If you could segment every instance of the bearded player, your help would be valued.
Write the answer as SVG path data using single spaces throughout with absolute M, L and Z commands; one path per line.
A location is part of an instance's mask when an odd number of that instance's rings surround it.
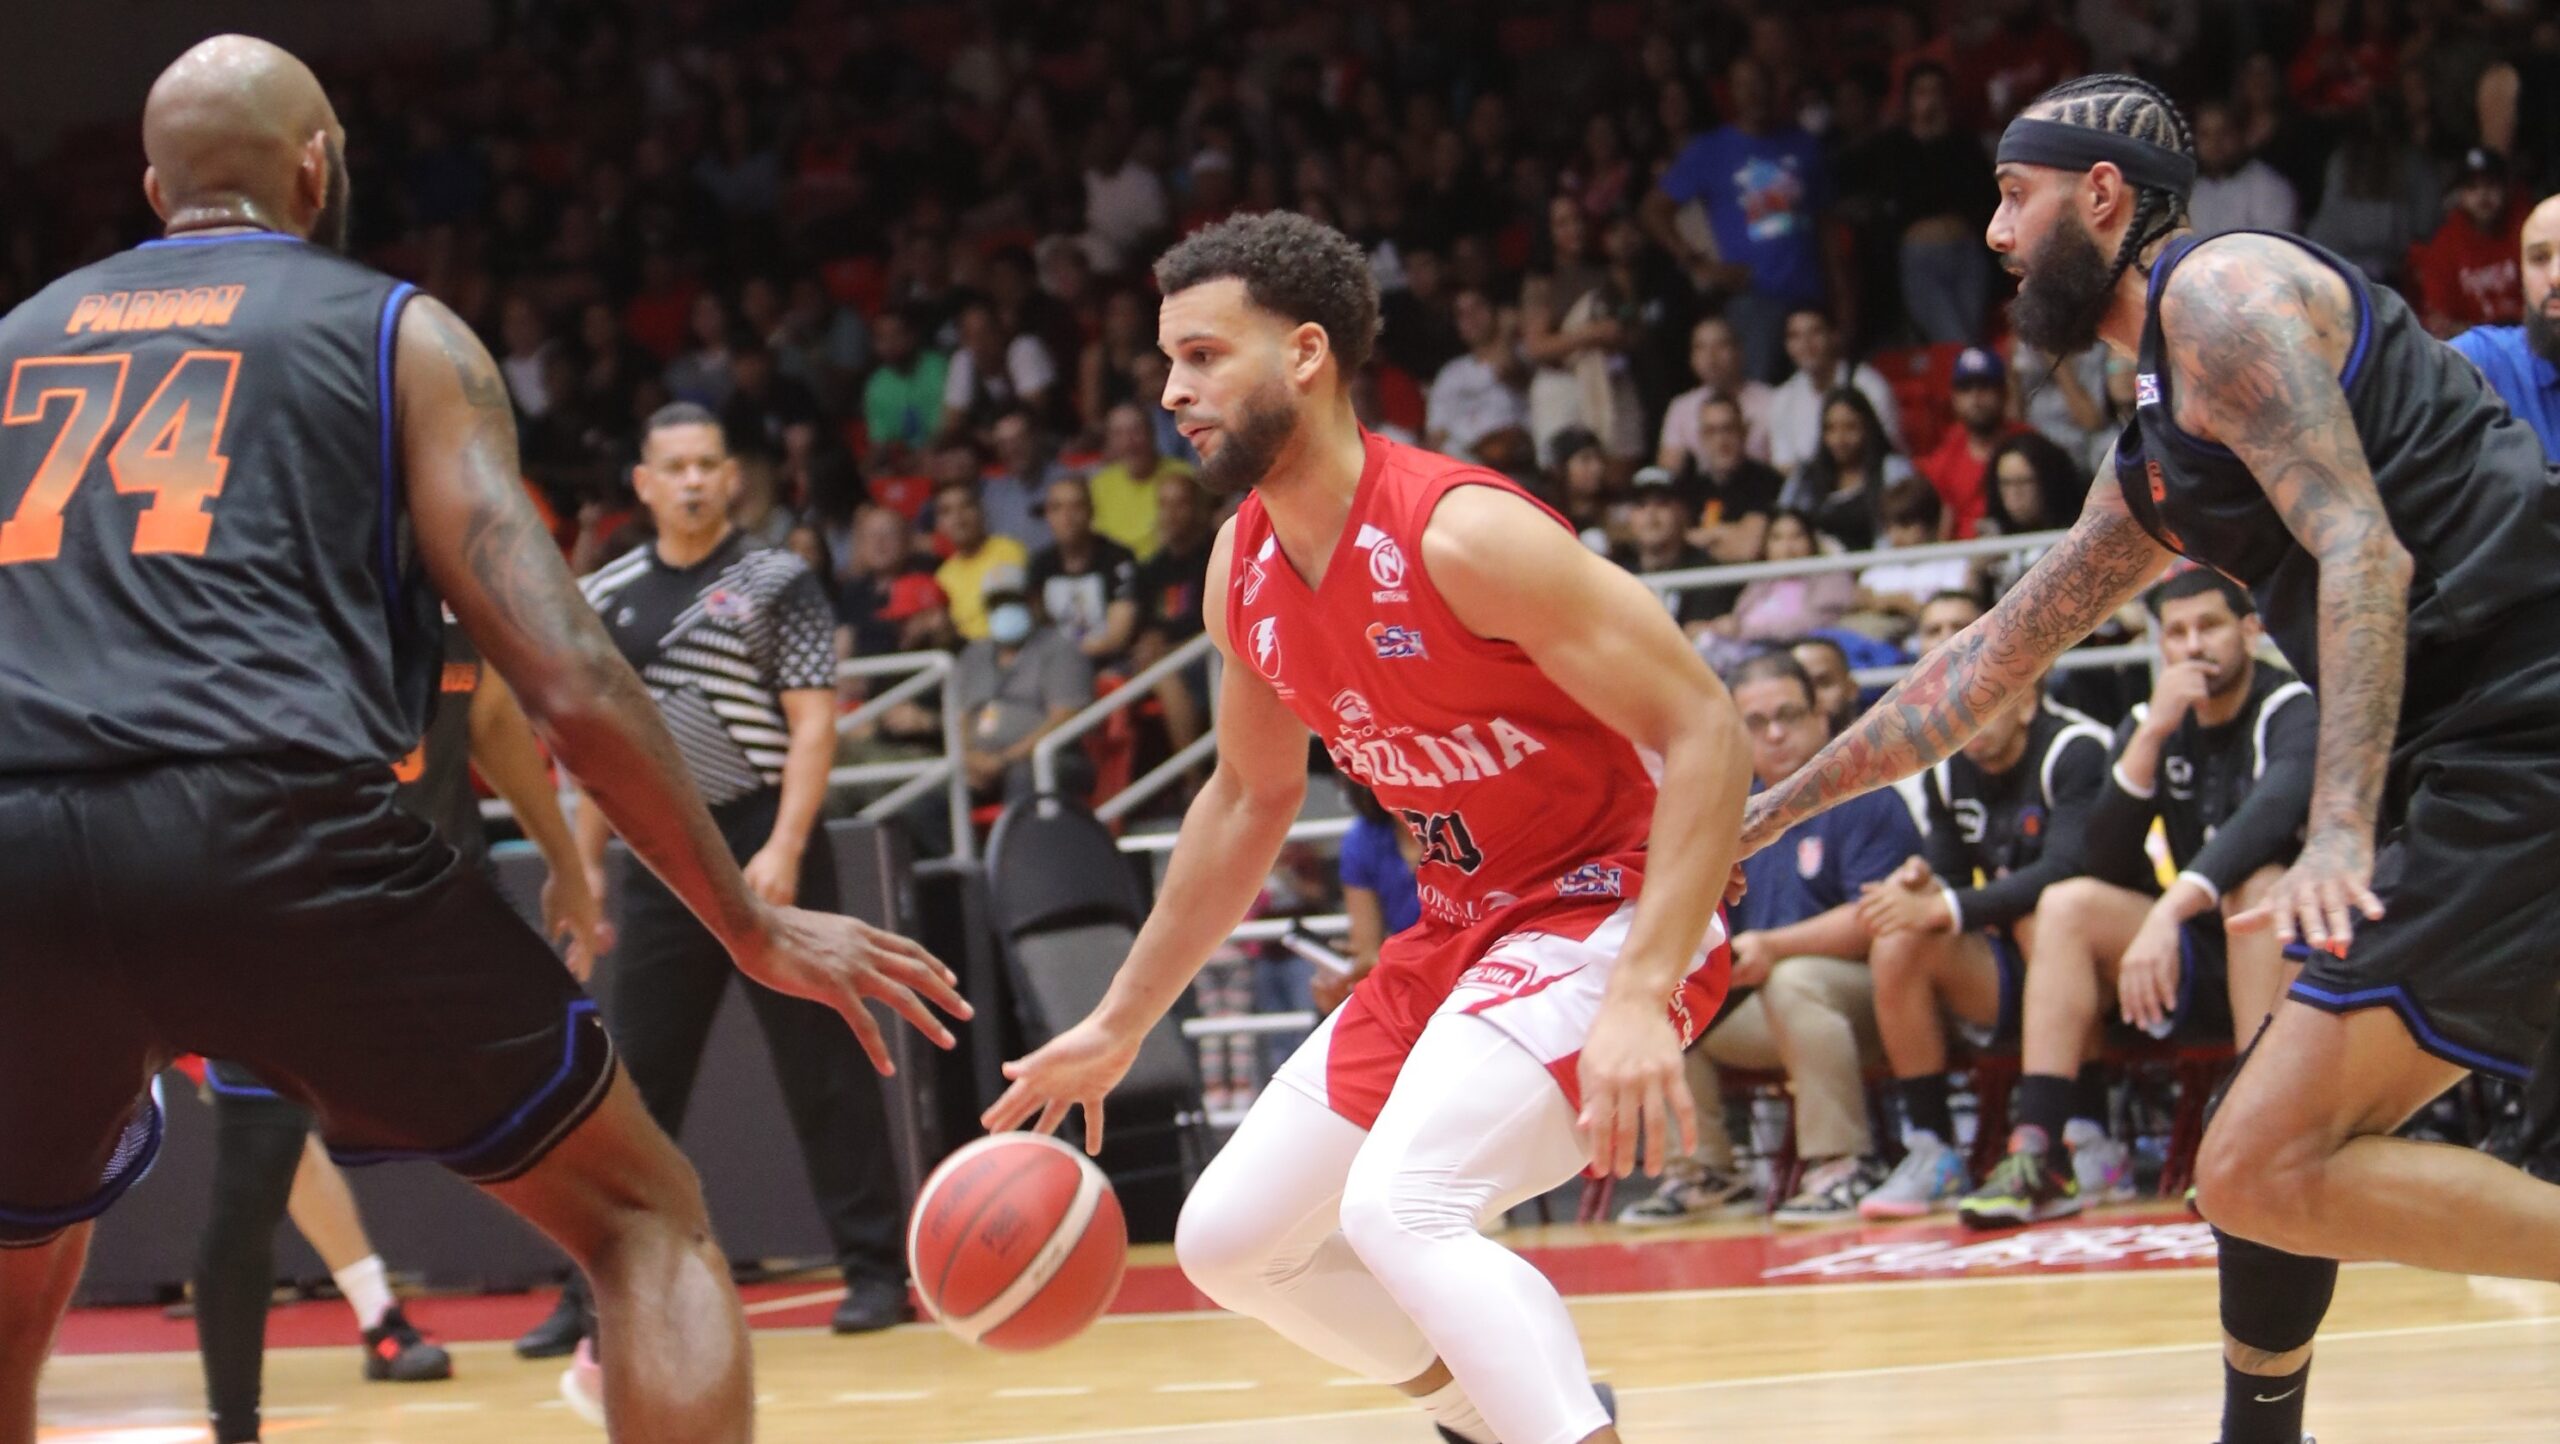
M 1184 1271 L 1211 1297 L 1337 1365 L 1415 1396 L 1449 1437 L 1481 1444 L 1560 1444 L 1617 1440 L 1559 1295 L 1531 1265 L 1476 1233 L 1479 1220 L 1595 1166 L 1620 1175 L 1687 1150 L 1695 1125 L 1679 1052 L 1714 1015 L 1730 971 L 1717 906 L 1750 773 L 1731 701 L 1645 586 L 1581 547 L 1568 525 L 1496 474 L 1364 432 L 1348 392 L 1377 332 L 1376 292 L 1362 252 L 1338 231 L 1289 213 L 1242 216 L 1199 232 L 1159 260 L 1160 344 L 1173 363 L 1162 400 L 1203 456 L 1205 485 L 1250 495 L 1215 541 L 1204 622 L 1224 654 L 1217 772 L 1188 812 L 1160 898 L 1109 992 L 1090 1017 L 1018 1063 L 986 1126 L 1052 1128 L 1080 1104 L 1089 1150 L 1101 1146 L 1103 1098 L 1133 1063 L 1142 1039 L 1245 914 L 1300 809 L 1309 731 L 1420 838 L 1423 923 L 1387 942 L 1377 967 L 1281 1070 L 1187 1200 L 1175 1242 Z
M 1744 847 L 1764 845 L 1796 820 L 1941 759 L 2156 573 L 2173 550 L 2218 568 L 2251 589 L 2270 634 L 2320 701 L 2316 777 L 2302 852 L 2261 906 L 2234 919 L 2315 952 L 2238 1070 L 2202 1144 L 2198 1202 L 2219 1237 L 2226 1366 L 2225 1444 L 2298 1444 L 2311 1344 L 2342 1258 L 2387 1259 L 2438 1270 L 2560 1281 L 2560 1191 L 2482 1153 L 2391 1138 L 2400 1122 L 2471 1070 L 2525 1079 L 2546 1116 L 2560 1073 L 2545 1042 L 2560 1004 L 2560 889 L 2560 567 L 2560 491 L 2536 444 L 2455 352 L 2428 336 L 2404 304 L 2337 256 L 2292 236 L 2241 232 L 2199 241 L 2182 223 L 2196 162 L 2187 123 L 2163 94 L 2137 79 L 2100 74 L 2048 91 L 2003 134 L 1989 243 L 2023 279 L 2013 319 L 2023 341 L 2060 356 L 2100 340 L 2136 363 L 2136 411 L 2074 529 L 1990 614 L 1947 643 L 1794 778 L 1754 799 Z

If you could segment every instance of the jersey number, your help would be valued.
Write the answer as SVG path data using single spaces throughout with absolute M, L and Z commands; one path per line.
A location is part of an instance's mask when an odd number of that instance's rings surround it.
M 230 460 L 221 449 L 241 359 L 237 351 L 186 351 L 107 450 L 107 470 L 119 493 L 149 493 L 152 504 L 138 517 L 131 550 L 140 554 L 202 555 L 209 541 L 213 519 L 204 508 L 222 489 Z M 53 425 L 54 437 L 14 513 L 0 523 L 0 565 L 54 559 L 62 549 L 64 508 L 95 459 L 107 432 L 121 411 L 131 356 L 117 355 L 23 358 L 11 369 L 0 426 Z
M 1484 856 L 1460 813 L 1427 813 L 1411 810 L 1400 810 L 1400 814 L 1421 844 L 1425 863 L 1437 862 L 1457 868 L 1462 874 L 1473 874 L 1483 864 Z

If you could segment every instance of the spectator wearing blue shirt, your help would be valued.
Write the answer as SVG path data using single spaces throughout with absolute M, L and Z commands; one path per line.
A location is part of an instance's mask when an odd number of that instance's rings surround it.
M 2545 198 L 2527 217 L 2521 231 L 2521 283 L 2525 309 L 2522 326 L 2476 326 L 2450 342 L 2479 368 L 2489 384 L 2518 419 L 2530 426 L 2541 440 L 2547 458 L 2560 463 L 2560 195 Z
M 1699 1107 L 1699 1147 L 1693 1158 L 1672 1161 L 1657 1195 L 1620 1215 L 1628 1223 L 1670 1222 L 1722 1213 L 1752 1201 L 1756 1186 L 1734 1174 L 1732 1144 L 1723 1121 L 1716 1065 L 1785 1070 L 1795 1102 L 1797 1153 L 1806 1165 L 1799 1192 L 1775 1214 L 1780 1223 L 1833 1223 L 1857 1217 L 1858 1202 L 1886 1176 L 1874 1150 L 1862 1079 L 1865 1062 L 1881 1059 L 1872 980 L 1865 958 L 1871 942 L 1858 910 L 1864 886 L 1887 878 L 1922 849 L 1917 827 L 1897 795 L 1885 789 L 1803 822 L 1743 864 L 1749 891 L 1730 914 L 1736 997 L 1690 1057 L 1690 1083 Z M 1756 784 L 1770 786 L 1804 766 L 1832 735 L 1803 666 L 1783 651 L 1747 659 L 1728 683 L 1751 743 Z
M 1820 141 L 1797 126 L 1779 124 L 1768 77 L 1760 62 L 1745 55 L 1734 60 L 1728 72 L 1732 122 L 1695 138 L 1671 161 L 1644 204 L 1644 222 L 1656 241 L 1684 261 L 1706 289 L 1726 293 L 1724 316 L 1735 325 L 1751 376 L 1774 381 L 1781 357 L 1785 318 L 1796 306 L 1822 305 L 1831 286 L 1818 218 L 1829 203 L 1829 177 Z M 1680 233 L 1676 212 L 1693 201 L 1703 205 L 1712 247 L 1704 250 Z
M 1414 926 L 1421 918 L 1415 870 L 1421 850 L 1410 829 L 1393 817 L 1371 792 L 1345 781 L 1343 788 L 1358 814 L 1339 848 L 1339 876 L 1350 927 L 1345 950 L 1358 968 L 1349 979 L 1318 978 L 1314 992 L 1320 1010 L 1328 1012 L 1347 994 L 1351 985 L 1375 966 L 1385 940 Z

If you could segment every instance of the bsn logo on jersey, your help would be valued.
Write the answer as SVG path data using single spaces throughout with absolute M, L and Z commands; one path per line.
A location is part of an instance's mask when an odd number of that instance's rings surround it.
M 1257 669 L 1269 680 L 1278 681 L 1281 673 L 1281 654 L 1276 617 L 1266 617 L 1252 625 L 1248 633 L 1249 646 Z
M 1556 887 L 1559 896 L 1567 898 L 1623 897 L 1623 868 L 1587 862 L 1557 880 Z
M 1366 635 L 1373 644 L 1377 657 L 1382 660 L 1425 659 L 1429 655 L 1419 628 L 1373 621 L 1366 630 Z
M 2156 373 L 2137 373 L 2135 380 L 2136 406 L 2156 406 L 2162 401 L 2159 380 Z

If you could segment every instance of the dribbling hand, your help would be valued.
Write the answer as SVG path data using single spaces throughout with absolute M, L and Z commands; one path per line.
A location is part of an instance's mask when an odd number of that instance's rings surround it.
M 1697 1130 L 1695 1107 L 1687 1085 L 1678 1034 L 1661 1007 L 1604 1004 L 1580 1055 L 1579 1076 L 1582 1106 L 1575 1122 L 1596 1173 L 1622 1178 L 1634 1173 L 1640 1139 L 1647 1171 L 1658 1176 L 1670 1160 L 1675 1141 L 1682 1155 L 1695 1151 Z
M 981 1123 L 991 1134 L 1019 1127 L 1036 1114 L 1035 1132 L 1052 1133 L 1063 1123 L 1069 1107 L 1082 1107 L 1087 1154 L 1098 1154 L 1102 1148 L 1104 1099 L 1135 1063 L 1144 1035 L 1125 1036 L 1090 1016 L 1025 1057 L 1002 1065 L 1010 1086 L 982 1116 Z
M 743 973 L 777 992 L 817 1002 L 836 1010 L 853 1030 L 876 1070 L 885 1077 L 896 1072 L 880 1028 L 864 1001 L 877 1000 L 897 1012 L 938 1048 L 953 1048 L 954 1036 L 926 1006 L 928 1001 L 956 1019 L 969 1020 L 974 1010 L 956 989 L 956 975 L 918 943 L 854 918 L 787 908 L 773 908 L 760 944 L 737 951 L 737 964 Z

